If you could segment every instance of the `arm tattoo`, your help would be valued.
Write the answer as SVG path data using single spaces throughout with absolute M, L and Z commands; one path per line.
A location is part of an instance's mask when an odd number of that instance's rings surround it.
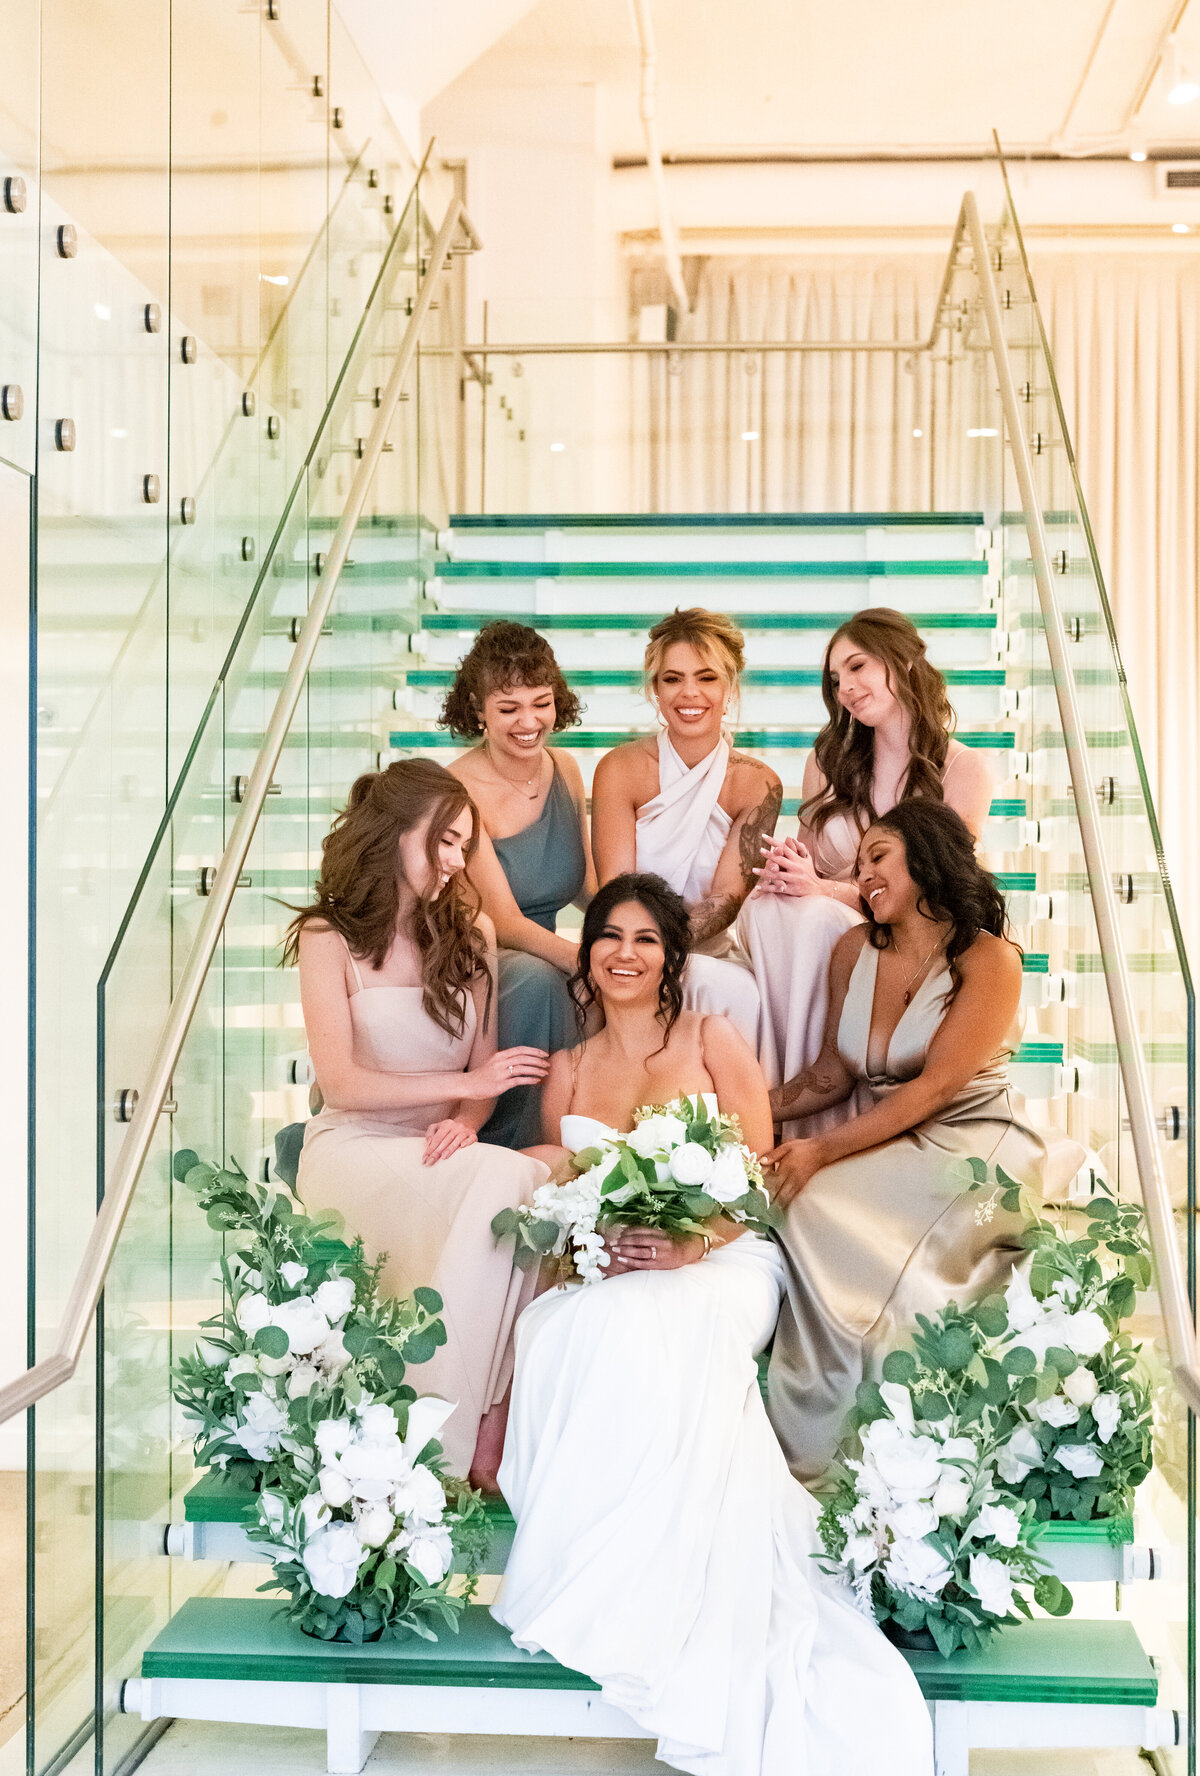
M 707 896 L 690 907 L 690 941 L 693 948 L 697 948 L 727 928 L 737 916 L 744 896 L 734 893 Z
M 746 814 L 740 831 L 739 840 L 741 870 L 746 894 L 752 890 L 757 880 L 756 870 L 762 865 L 762 840 L 773 835 L 782 805 L 782 786 L 777 782 L 769 784 L 761 804 Z

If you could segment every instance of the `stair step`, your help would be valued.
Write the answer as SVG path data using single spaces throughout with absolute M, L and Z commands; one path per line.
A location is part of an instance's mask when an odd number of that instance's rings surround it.
M 809 749 L 814 743 L 818 731 L 809 729 L 741 729 L 734 737 L 738 747 L 763 751 Z M 633 728 L 620 729 L 574 729 L 559 742 L 570 749 L 605 750 L 644 737 L 644 730 Z M 461 744 L 442 730 L 397 730 L 390 735 L 390 746 L 396 750 L 418 750 L 441 749 L 457 752 L 462 750 Z M 1015 735 L 1010 731 L 960 731 L 954 736 L 962 745 L 979 750 L 1012 751 L 1015 747 Z M 347 737 L 347 743 L 362 744 L 360 736 Z
M 747 667 L 740 680 L 743 689 L 759 687 L 820 687 L 823 675 L 820 666 L 797 667 Z M 581 690 L 592 688 L 617 688 L 642 691 L 643 673 L 637 668 L 572 668 L 566 674 L 572 686 Z M 962 668 L 946 667 L 941 674 L 949 685 L 974 687 L 1003 687 L 1006 682 L 1005 671 L 999 668 Z M 400 669 L 410 687 L 448 690 L 455 679 L 455 671 L 448 667 L 402 667 Z
M 829 529 L 979 527 L 983 524 L 982 512 L 850 512 L 589 514 L 585 513 L 533 514 L 453 514 L 449 521 L 450 531 L 483 531 L 606 530 L 623 529 L 635 531 L 724 529 L 742 531 L 781 529 Z
M 629 630 L 640 633 L 666 612 L 650 615 L 640 612 L 563 612 L 539 613 L 532 626 L 541 631 Z M 737 621 L 741 630 L 834 630 L 845 618 L 845 612 L 762 611 L 738 613 Z M 993 611 L 909 612 L 910 620 L 918 629 L 941 630 L 968 629 L 995 631 L 998 627 L 998 614 Z M 422 629 L 467 634 L 496 619 L 496 613 L 465 611 L 430 611 L 419 618 Z
M 974 558 L 813 560 L 621 561 L 498 560 L 490 559 L 449 560 L 439 563 L 435 578 L 447 581 L 503 579 L 524 580 L 571 579 L 656 579 L 699 578 L 747 580 L 777 579 L 978 578 L 987 576 L 991 568 L 985 559 Z

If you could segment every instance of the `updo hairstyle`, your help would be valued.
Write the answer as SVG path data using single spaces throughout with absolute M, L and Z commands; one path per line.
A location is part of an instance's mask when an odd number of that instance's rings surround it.
M 691 645 L 722 678 L 728 688 L 731 710 L 736 706 L 740 677 L 745 665 L 744 639 L 741 631 L 728 615 L 698 607 L 677 609 L 650 628 L 644 659 L 644 686 L 647 699 L 656 702 L 655 684 L 664 664 L 666 653 L 674 644 L 685 643 Z

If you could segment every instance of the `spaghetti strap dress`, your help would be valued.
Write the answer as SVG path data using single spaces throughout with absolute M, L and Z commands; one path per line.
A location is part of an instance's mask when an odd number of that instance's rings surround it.
M 493 847 L 521 913 L 549 932 L 554 932 L 558 913 L 580 895 L 586 876 L 586 861 L 576 804 L 557 766 L 541 813 L 530 826 L 506 838 L 493 840 Z M 566 975 L 545 959 L 517 950 L 501 950 L 498 955 L 498 1041 L 501 1048 L 528 1045 L 553 1053 L 573 1046 L 580 1038 Z M 541 1087 L 520 1085 L 503 1094 L 481 1132 L 481 1139 L 516 1150 L 541 1141 Z
M 348 1236 L 362 1236 L 369 1261 L 386 1254 L 380 1285 L 389 1295 L 404 1296 L 420 1285 L 432 1286 L 442 1297 L 447 1341 L 414 1377 L 420 1389 L 457 1403 L 442 1432 L 448 1470 L 459 1477 L 468 1474 L 482 1417 L 506 1392 L 512 1377 L 512 1332 L 517 1316 L 533 1296 L 537 1276 L 513 1269 L 511 1249 L 497 1247 L 490 1221 L 501 1209 L 526 1203 L 549 1172 L 538 1160 L 484 1143 L 473 1144 L 430 1166 L 423 1163 L 425 1129 L 456 1114 L 456 1102 L 432 1102 L 391 1111 L 324 1110 L 308 1123 L 299 1162 L 298 1193 L 309 1212 L 334 1208 L 344 1217 Z M 384 1073 L 411 1074 L 466 1070 L 475 1033 L 475 1003 L 468 994 L 463 1032 L 455 1037 L 442 1030 L 423 1008 L 421 986 L 364 986 L 357 962 L 350 958 L 358 989 L 349 997 L 355 1058 L 362 1066 Z
M 952 1300 L 965 1304 L 1003 1287 L 1021 1251 L 1022 1218 L 965 1185 L 953 1162 L 975 1157 L 999 1166 L 1037 1193 L 1056 1194 L 1077 1171 L 1085 1155 L 1075 1142 L 1051 1134 L 1048 1141 L 1029 1123 L 1023 1100 L 1010 1084 L 1006 1064 L 1021 1035 L 1016 1023 L 998 1052 L 937 1116 L 896 1138 L 820 1169 L 792 1202 L 778 1236 L 786 1263 L 786 1291 L 769 1365 L 768 1411 L 793 1472 L 803 1482 L 818 1478 L 833 1460 L 860 1380 L 876 1373 L 888 1351 L 911 1332 L 918 1314 L 935 1315 Z M 879 950 L 864 942 L 849 982 L 838 1029 L 839 1054 L 858 1081 L 854 1108 L 864 1112 L 920 1072 L 945 1013 L 952 982 L 946 966 L 930 972 L 911 999 L 883 1052 L 869 1052 Z

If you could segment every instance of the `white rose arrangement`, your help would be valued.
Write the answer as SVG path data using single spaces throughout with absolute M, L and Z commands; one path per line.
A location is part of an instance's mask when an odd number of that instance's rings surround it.
M 1150 1467 L 1151 1399 L 1131 1341 L 1119 1325 L 1133 1310 L 1136 1291 L 1151 1279 L 1140 1209 L 1102 1193 L 1085 1209 L 1086 1227 L 1072 1238 L 1066 1209 L 1055 1224 L 1027 1206 L 1020 1186 L 1000 1171 L 971 1160 L 971 1188 L 994 1184 L 980 1211 L 1027 1208 L 1026 1259 L 1003 1292 L 962 1311 L 953 1303 L 932 1319 L 921 1315 L 909 1349 L 894 1350 L 884 1361 L 881 1380 L 861 1383 L 852 1420 L 859 1442 L 824 1501 L 819 1528 L 828 1570 L 842 1574 L 862 1607 L 903 1643 L 932 1644 L 946 1657 L 961 1646 L 977 1651 L 1000 1626 L 1030 1615 L 1032 1604 L 1058 1616 L 1071 1610 L 1071 1594 L 1040 1560 L 1036 1544 L 1047 1520 L 1122 1516 Z
M 530 1205 L 502 1211 L 491 1223 L 496 1239 L 515 1236 L 515 1262 L 526 1267 L 548 1257 L 558 1258 L 563 1281 L 572 1274 L 588 1284 L 601 1281 L 610 1262 L 604 1236 L 618 1227 L 647 1227 L 677 1238 L 704 1233 L 707 1224 L 721 1217 L 766 1233 L 775 1223 L 757 1158 L 744 1142 L 738 1118 L 722 1114 L 710 1093 L 637 1109 L 631 1132 L 576 1151 L 572 1177 L 537 1188 Z
M 361 1243 L 344 1243 L 336 1216 L 314 1220 L 279 1186 L 254 1184 L 237 1168 L 219 1169 L 188 1151 L 175 1155 L 174 1176 L 195 1193 L 212 1226 L 227 1235 L 223 1311 L 205 1324 L 200 1347 L 174 1365 L 174 1395 L 195 1427 L 196 1458 L 203 1465 L 249 1470 L 257 1487 L 258 1522 L 248 1533 L 270 1552 L 277 1584 L 290 1592 L 289 1615 L 306 1633 L 356 1643 L 410 1633 L 434 1640 L 437 1627 L 456 1628 L 486 1538 L 481 1501 L 465 1484 L 442 1476 L 438 1435 L 454 1404 L 418 1395 L 405 1379 L 408 1366 L 428 1359 L 445 1339 L 439 1295 L 420 1288 L 407 1300 L 379 1299 L 377 1266 L 367 1265 Z M 449 1576 L 454 1566 L 468 1575 L 461 1594 L 449 1595 Z

